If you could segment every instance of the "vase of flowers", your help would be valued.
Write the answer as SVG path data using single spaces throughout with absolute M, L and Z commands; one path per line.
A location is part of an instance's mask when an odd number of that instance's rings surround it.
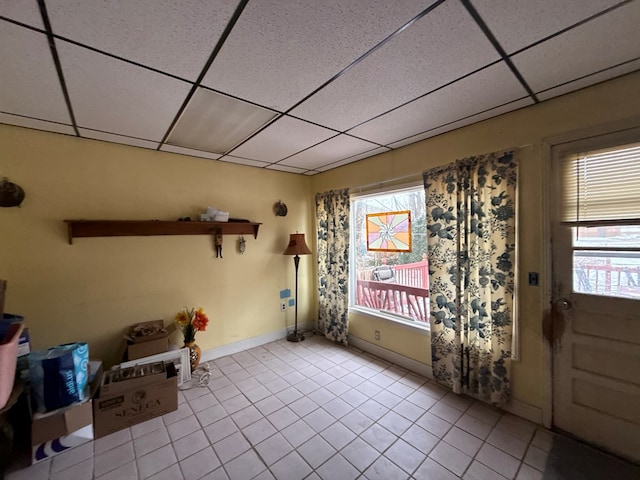
M 193 372 L 198 365 L 201 357 L 201 349 L 195 342 L 195 336 L 198 331 L 205 331 L 209 321 L 207 316 L 202 308 L 195 309 L 186 307 L 176 315 L 176 323 L 183 334 L 184 347 L 189 348 L 190 352 L 190 359 L 191 371 Z

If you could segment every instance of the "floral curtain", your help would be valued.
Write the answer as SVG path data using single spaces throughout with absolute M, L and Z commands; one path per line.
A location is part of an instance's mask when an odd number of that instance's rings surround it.
M 455 393 L 464 393 L 493 404 L 505 405 L 510 397 L 510 371 L 512 338 L 515 309 L 516 249 L 516 210 L 518 165 L 513 152 L 501 152 L 463 159 L 451 165 L 427 171 L 423 174 L 427 209 L 427 232 L 431 315 L 430 319 L 433 375 L 437 381 L 450 387 Z
M 348 297 L 349 233 L 349 215 L 350 201 L 347 189 L 316 194 L 316 215 L 318 239 L 317 245 L 318 255 L 318 283 L 319 297 L 318 326 L 327 338 L 347 345 L 348 327 Z

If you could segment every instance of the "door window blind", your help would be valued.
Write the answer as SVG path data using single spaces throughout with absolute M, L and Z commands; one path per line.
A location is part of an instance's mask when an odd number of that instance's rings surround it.
M 564 180 L 561 195 L 561 221 L 565 223 L 591 225 L 614 223 L 640 223 L 640 143 L 637 143 L 604 150 L 598 150 L 577 154 L 570 154 L 560 160 Z

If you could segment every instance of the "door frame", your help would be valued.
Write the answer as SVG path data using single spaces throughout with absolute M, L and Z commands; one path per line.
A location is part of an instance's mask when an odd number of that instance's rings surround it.
M 541 386 L 543 394 L 542 421 L 545 428 L 552 429 L 553 425 L 553 346 L 551 342 L 553 329 L 552 315 L 551 310 L 553 295 L 553 263 L 552 234 L 555 211 L 552 207 L 555 203 L 557 192 L 554 181 L 546 181 L 542 186 L 543 245 L 541 255 L 541 263 L 543 270 L 541 277 L 542 295 L 542 330 L 541 341 L 543 345 L 543 368 L 545 372 L 549 372 L 545 377 Z M 552 179 L 554 148 L 560 148 L 564 144 L 592 140 L 597 137 L 608 135 L 618 134 L 622 137 L 632 131 L 640 128 L 640 116 L 630 118 L 598 125 L 550 137 L 543 138 L 541 142 L 542 168 L 542 179 Z

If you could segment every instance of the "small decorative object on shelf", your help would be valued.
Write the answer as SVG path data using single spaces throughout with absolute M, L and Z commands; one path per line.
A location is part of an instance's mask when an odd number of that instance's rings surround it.
M 207 316 L 202 308 L 195 309 L 186 307 L 176 315 L 176 323 L 183 333 L 184 347 L 189 348 L 190 352 L 190 357 L 191 371 L 193 372 L 198 365 L 201 357 L 201 349 L 195 342 L 195 336 L 198 331 L 205 331 L 209 321 Z

